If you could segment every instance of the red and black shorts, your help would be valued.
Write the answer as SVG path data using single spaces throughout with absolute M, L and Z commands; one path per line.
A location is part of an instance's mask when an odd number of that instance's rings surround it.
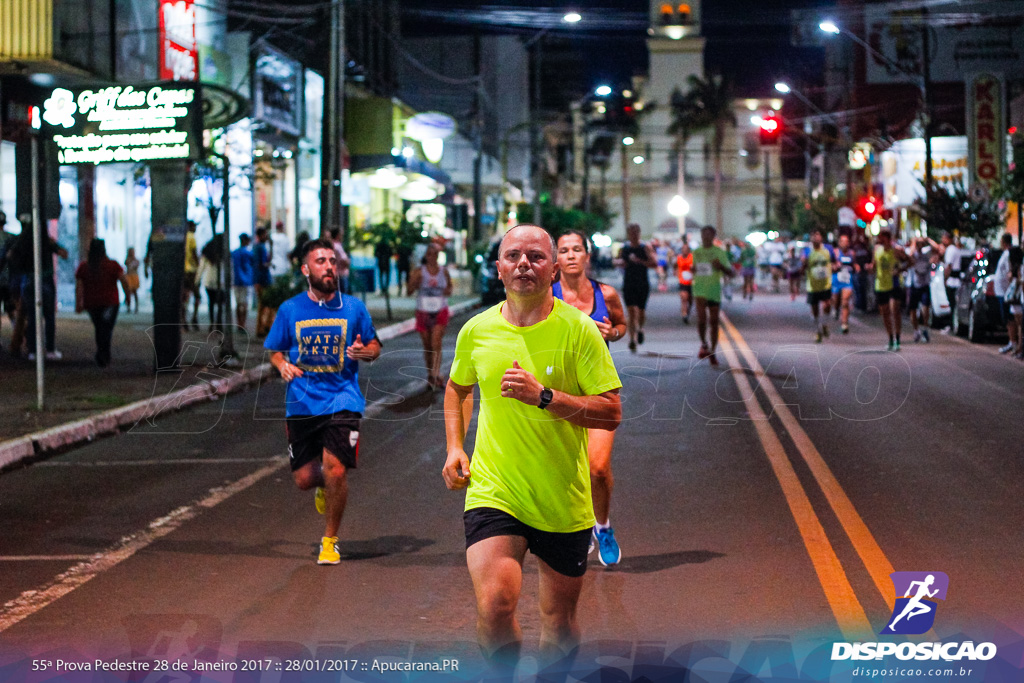
M 345 410 L 330 415 L 316 416 L 295 415 L 286 418 L 286 429 L 289 446 L 289 458 L 292 471 L 296 471 L 308 463 L 321 458 L 325 449 L 336 457 L 348 469 L 357 468 L 361 414 Z
M 428 332 L 436 326 L 447 326 L 450 316 L 450 309 L 446 307 L 434 313 L 430 313 L 418 310 L 415 313 L 415 330 L 418 332 Z

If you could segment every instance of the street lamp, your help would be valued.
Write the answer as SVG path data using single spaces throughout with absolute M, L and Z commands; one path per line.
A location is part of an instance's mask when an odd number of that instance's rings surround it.
M 582 16 L 577 12 L 567 12 L 563 17 L 563 21 L 567 23 L 577 23 L 582 20 Z
M 623 145 L 628 146 L 632 145 L 635 142 L 634 138 L 630 136 L 627 136 L 623 138 L 622 143 Z
M 791 88 L 786 83 L 782 82 L 778 82 L 774 86 L 776 90 L 784 94 L 787 94 L 791 92 Z
M 930 188 L 933 182 L 932 163 L 931 122 L 931 106 L 929 92 L 929 53 L 928 28 L 926 24 L 922 25 L 922 45 L 921 74 L 912 74 L 888 57 L 874 48 L 854 33 L 830 20 L 824 20 L 819 25 L 819 29 L 826 33 L 834 35 L 843 34 L 897 72 L 904 75 L 916 82 L 920 90 L 924 106 L 924 112 L 925 170 L 925 187 Z
M 677 219 L 677 228 L 679 235 L 683 235 L 685 231 L 685 216 L 690 212 L 690 205 L 681 195 L 677 194 L 668 203 L 668 212 Z
M 610 95 L 612 90 L 610 86 L 606 85 L 600 85 L 595 90 L 595 94 L 600 97 L 602 97 Z

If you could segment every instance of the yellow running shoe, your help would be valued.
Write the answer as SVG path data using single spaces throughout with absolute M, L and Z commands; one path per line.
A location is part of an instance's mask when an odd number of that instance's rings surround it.
M 317 563 L 320 565 L 336 565 L 340 563 L 340 553 L 338 547 L 338 541 L 337 537 L 323 537 L 321 542 L 319 555 Z
M 324 515 L 326 508 L 325 490 L 324 487 L 317 487 L 315 493 L 315 508 L 319 514 Z

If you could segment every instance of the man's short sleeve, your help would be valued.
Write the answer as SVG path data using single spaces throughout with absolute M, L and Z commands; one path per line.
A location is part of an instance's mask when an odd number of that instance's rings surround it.
M 367 344 L 373 340 L 378 338 L 378 335 L 368 310 L 360 303 L 361 309 L 355 325 L 355 332 L 361 336 L 362 343 Z
M 457 338 L 455 353 L 450 373 L 451 381 L 462 386 L 471 386 L 476 384 L 478 380 L 472 358 L 473 348 L 473 325 L 467 324 L 462 327 Z
M 609 351 L 600 332 L 595 324 L 588 320 L 588 324 L 583 325 L 577 341 L 578 348 L 576 373 L 583 395 L 590 396 L 621 388 L 622 384 L 617 374 Z
M 265 349 L 272 351 L 279 351 L 287 353 L 291 350 L 292 342 L 290 331 L 291 325 L 290 307 L 286 301 L 279 309 L 273 323 L 272 327 L 265 340 L 264 345 Z

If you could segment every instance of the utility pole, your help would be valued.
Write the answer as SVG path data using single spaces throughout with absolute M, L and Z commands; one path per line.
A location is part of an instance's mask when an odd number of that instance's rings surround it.
M 770 154 L 767 148 L 764 152 L 764 163 L 765 171 L 764 178 L 765 224 L 766 232 L 770 229 L 769 224 L 771 212 L 771 205 L 770 162 Z
M 923 19 L 921 24 L 922 36 L 922 53 L 921 57 L 922 71 L 922 91 L 924 110 L 924 123 L 923 132 L 925 144 L 925 186 L 926 192 L 930 191 L 933 185 L 932 138 L 932 117 L 933 107 L 930 84 L 930 31 L 927 20 L 928 14 L 927 6 L 922 8 Z
M 336 227 L 342 228 L 340 219 L 341 207 L 341 150 L 343 137 L 345 69 L 344 48 L 344 9 L 343 0 L 331 0 L 330 13 L 330 53 L 327 73 L 327 96 L 325 100 L 322 136 L 326 140 L 321 159 L 321 189 L 320 226 L 321 236 Z

